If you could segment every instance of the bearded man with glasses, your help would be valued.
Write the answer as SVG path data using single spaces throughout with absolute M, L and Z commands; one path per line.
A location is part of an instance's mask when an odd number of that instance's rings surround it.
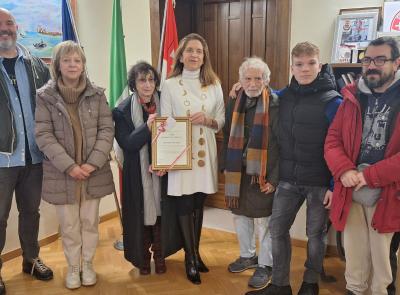
M 344 99 L 328 132 L 325 144 L 325 158 L 335 180 L 330 217 L 336 230 L 344 231 L 344 245 L 346 256 L 346 269 L 345 273 L 347 294 L 364 294 L 368 288 L 369 279 L 372 274 L 370 287 L 373 295 L 388 294 L 387 287 L 393 281 L 389 257 L 391 240 L 394 232 L 400 231 L 400 112 L 400 73 L 398 69 L 400 63 L 398 43 L 392 38 L 382 37 L 371 42 L 366 49 L 365 56 L 362 60 L 362 76 L 356 84 L 346 86 L 342 91 Z

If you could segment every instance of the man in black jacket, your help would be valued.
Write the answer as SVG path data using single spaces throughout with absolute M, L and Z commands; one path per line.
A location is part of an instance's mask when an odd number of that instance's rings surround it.
M 39 258 L 38 232 L 39 228 L 39 207 L 41 198 L 42 176 L 42 155 L 35 142 L 34 133 L 34 116 L 36 89 L 44 85 L 49 79 L 48 69 L 40 59 L 31 56 L 28 51 L 17 43 L 17 25 L 12 14 L 5 9 L 0 8 L 0 154 L 0 254 L 5 245 L 7 221 L 12 202 L 13 193 L 15 194 L 19 217 L 18 233 L 23 254 L 22 268 L 24 273 L 29 273 L 41 280 L 48 280 L 53 278 L 53 272 Z M 0 294 L 5 294 L 5 286 L 0 276 Z M 0 260 L 0 268 L 2 264 Z
M 302 285 L 298 293 L 300 295 L 313 295 L 319 293 L 318 281 L 322 270 L 322 264 L 325 251 L 325 245 L 324 241 L 326 224 L 328 217 L 327 209 L 330 205 L 332 193 L 329 189 L 331 176 L 324 159 L 324 143 L 329 125 L 333 118 L 341 101 L 339 94 L 335 91 L 336 83 L 329 66 L 320 64 L 318 47 L 308 42 L 303 42 L 296 45 L 292 51 L 292 63 L 291 68 L 293 76 L 290 84 L 278 94 L 280 107 L 279 114 L 279 128 L 280 158 L 279 183 L 275 194 L 270 225 L 272 244 L 273 267 L 272 272 L 272 283 L 263 289 L 246 293 L 250 295 L 260 294 L 275 295 L 292 295 L 289 278 L 290 270 L 291 248 L 289 231 L 302 204 L 306 201 L 307 206 L 306 217 L 306 233 L 308 238 L 307 257 Z

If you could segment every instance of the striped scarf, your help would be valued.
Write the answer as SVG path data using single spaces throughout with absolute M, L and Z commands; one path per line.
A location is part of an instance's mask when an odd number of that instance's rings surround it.
M 244 129 L 246 97 L 241 91 L 237 97 L 232 115 L 231 127 L 226 159 L 225 178 L 225 197 L 226 203 L 229 208 L 238 208 L 239 204 L 241 177 L 243 159 L 244 141 Z M 266 182 L 267 150 L 268 146 L 269 106 L 269 100 L 270 92 L 268 88 L 264 88 L 262 92 L 261 97 L 257 102 L 252 128 L 249 134 L 249 138 L 247 146 L 246 161 L 246 175 L 252 175 L 252 183 L 258 183 L 261 188 L 265 186 Z

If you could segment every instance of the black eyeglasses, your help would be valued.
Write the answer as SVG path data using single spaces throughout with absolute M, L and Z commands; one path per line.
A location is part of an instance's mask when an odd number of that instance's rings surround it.
M 372 63 L 370 62 L 374 62 L 375 66 L 383 66 L 386 62 L 390 61 L 394 61 L 396 59 L 389 59 L 383 56 L 379 56 L 374 58 L 366 57 L 362 58 L 361 60 L 361 64 L 364 66 L 368 66 Z

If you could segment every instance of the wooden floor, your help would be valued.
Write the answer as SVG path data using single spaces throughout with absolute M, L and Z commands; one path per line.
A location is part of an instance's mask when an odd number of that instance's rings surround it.
M 120 228 L 119 221 L 115 218 L 100 224 L 100 240 L 94 263 L 95 268 L 98 274 L 98 283 L 92 287 L 82 287 L 74 291 L 70 291 L 64 287 L 64 278 L 66 271 L 66 264 L 60 240 L 41 248 L 41 257 L 53 269 L 55 276 L 53 280 L 46 282 L 35 280 L 28 275 L 21 273 L 21 265 L 22 259 L 19 257 L 4 263 L 2 271 L 3 278 L 6 284 L 7 294 L 29 295 L 40 294 L 52 295 L 63 294 L 116 294 L 121 295 L 130 294 L 172 294 L 176 295 L 185 294 L 227 294 L 232 295 L 243 294 L 248 290 L 247 283 L 253 271 L 249 270 L 239 274 L 232 274 L 227 271 L 227 265 L 238 256 L 238 245 L 234 234 L 215 230 L 204 229 L 201 244 L 201 253 L 203 259 L 211 271 L 201 276 L 202 280 L 202 285 L 194 285 L 187 281 L 184 273 L 183 256 L 182 251 L 172 256 L 167 259 L 167 273 L 163 275 L 154 274 L 154 267 L 151 275 L 143 276 L 124 259 L 123 253 L 113 248 L 113 243 L 120 235 Z M 339 280 L 335 283 L 320 283 L 320 294 L 342 294 L 345 287 L 343 275 L 344 263 L 335 257 L 327 257 L 324 264 L 327 273 L 335 276 Z M 295 295 L 301 284 L 306 252 L 304 248 L 294 247 L 292 261 L 291 283 Z

